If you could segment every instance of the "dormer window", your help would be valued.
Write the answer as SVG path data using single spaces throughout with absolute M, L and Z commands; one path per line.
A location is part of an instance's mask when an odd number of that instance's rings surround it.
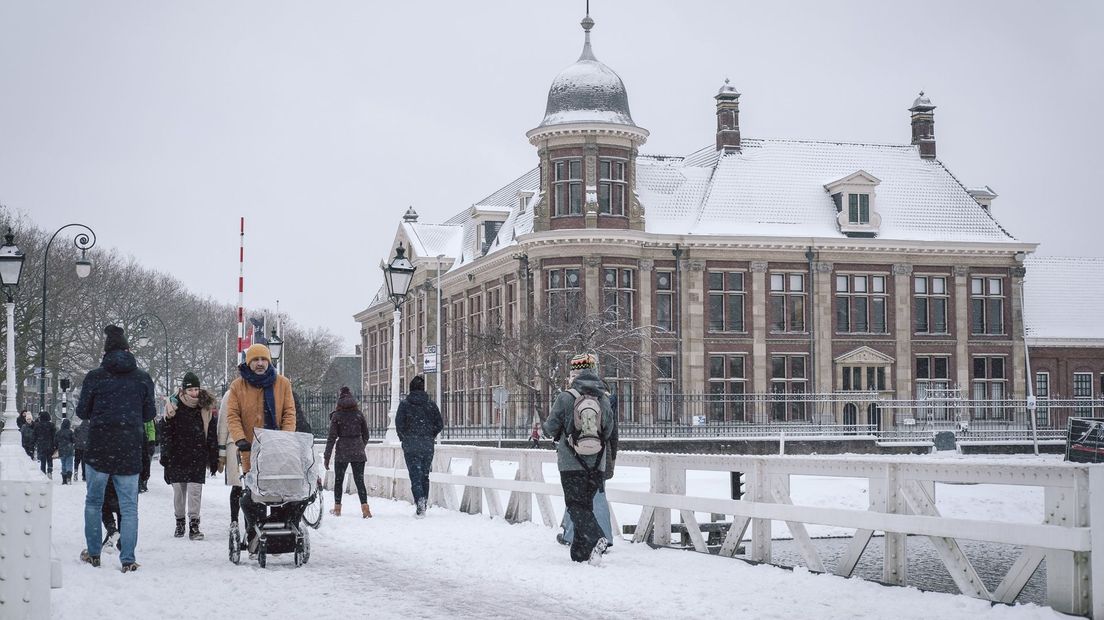
M 626 193 L 625 170 L 625 161 L 620 159 L 613 159 L 601 158 L 599 162 L 599 179 L 598 194 L 599 212 L 603 214 L 621 216 L 625 216 Z
M 824 185 L 837 210 L 837 224 L 841 232 L 850 237 L 874 237 L 879 232 L 881 217 L 877 210 L 875 188 L 881 181 L 863 170 L 860 170 L 845 177 Z
M 583 185 L 582 162 L 581 158 L 554 160 L 553 165 L 554 172 L 553 183 L 553 216 L 579 215 L 583 214 Z
M 498 232 L 504 222 L 498 221 L 484 221 L 482 224 L 481 238 L 482 236 L 481 250 L 481 254 L 485 255 L 489 249 L 491 244 L 497 236 Z

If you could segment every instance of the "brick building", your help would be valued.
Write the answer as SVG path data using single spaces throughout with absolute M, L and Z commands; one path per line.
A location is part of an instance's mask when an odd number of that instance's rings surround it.
M 1037 245 L 1014 238 L 992 215 L 993 190 L 964 186 L 936 156 L 933 103 L 922 92 L 907 110 L 911 141 L 901 145 L 746 138 L 738 120 L 740 95 L 727 80 L 712 99 L 718 125 L 707 147 L 680 157 L 641 153 L 650 133 L 632 120 L 626 88 L 615 72 L 595 58 L 590 42 L 591 19 L 585 18 L 583 54 L 552 81 L 543 122 L 525 134 L 535 149 L 534 168 L 442 223 L 423 223 L 411 208 L 398 226 L 394 246 L 402 244 L 418 271 L 401 319 L 401 382 L 421 371 L 423 347 L 439 345 L 441 374 L 428 376 L 431 393 L 439 376 L 446 399 L 489 392 L 494 385 L 514 390 L 501 363 L 478 363 L 465 353 L 469 335 L 496 325 L 516 334 L 528 322 L 561 316 L 575 308 L 589 315 L 604 314 L 647 334 L 633 354 L 603 360 L 603 374 L 623 403 L 694 393 L 724 402 L 701 410 L 712 421 L 751 421 L 741 395 L 842 394 L 831 412 L 840 423 L 884 424 L 872 397 L 911 399 L 948 390 L 976 399 L 1024 398 L 1026 369 L 1022 306 L 1025 263 Z M 362 324 L 363 388 L 368 395 L 389 393 L 392 306 L 382 289 L 354 319 Z M 628 423 L 686 422 L 668 407 L 621 406 L 620 416 Z M 445 408 L 450 424 L 500 424 L 493 411 L 458 406 Z M 1051 381 L 1058 381 L 1058 366 L 1072 349 L 1056 349 L 1041 338 L 1034 365 L 1053 369 Z M 771 407 L 772 420 L 799 420 L 808 413 L 802 407 Z M 1085 365 L 1097 383 L 1102 370 L 1099 340 Z M 1075 388 L 1052 382 L 1052 389 L 1072 394 Z

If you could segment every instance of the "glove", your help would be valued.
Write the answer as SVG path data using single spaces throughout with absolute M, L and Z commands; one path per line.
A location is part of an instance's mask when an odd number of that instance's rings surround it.
M 244 439 L 240 439 L 235 442 L 235 444 L 240 452 L 249 452 L 251 449 L 251 443 Z
M 606 462 L 607 466 L 605 472 L 604 479 L 608 480 L 612 478 L 614 474 L 615 464 L 615 460 L 611 459 Z

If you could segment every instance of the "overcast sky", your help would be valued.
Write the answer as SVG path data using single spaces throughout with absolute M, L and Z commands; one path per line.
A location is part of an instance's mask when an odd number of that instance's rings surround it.
M 377 263 L 388 253 L 401 214 L 412 204 L 425 222 L 439 222 L 529 170 L 538 160 L 523 134 L 541 122 L 549 83 L 581 52 L 584 2 L 479 1 L 475 2 L 98 1 L 0 1 L 0 201 L 49 231 L 75 220 L 93 226 L 102 248 L 115 248 L 148 266 L 173 274 L 193 291 L 237 304 L 238 217 L 246 216 L 246 307 L 279 306 L 303 325 L 329 327 L 353 347 L 359 332 L 350 315 L 364 308 L 382 280 Z M 908 107 L 922 87 L 936 105 L 938 156 L 966 186 L 990 185 L 998 194 L 993 213 L 1020 240 L 1040 243 L 1039 254 L 1102 256 L 1104 145 L 1104 2 L 978 2 L 782 2 L 593 0 L 594 54 L 623 77 L 635 122 L 650 131 L 647 154 L 684 154 L 714 142 L 716 90 L 727 76 L 741 93 L 741 130 L 745 137 L 908 143 L 910 135 Z

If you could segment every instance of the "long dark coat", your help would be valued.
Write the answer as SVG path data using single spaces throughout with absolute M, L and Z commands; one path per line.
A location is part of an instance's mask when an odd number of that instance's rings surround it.
M 344 396 L 337 402 L 337 409 L 331 414 L 329 432 L 324 457 L 328 464 L 336 444 L 336 450 L 335 461 L 340 462 L 366 462 L 365 446 L 369 438 L 369 433 L 365 417 L 359 409 L 356 400 L 350 396 Z
M 86 450 L 88 445 L 89 427 L 88 423 L 79 424 L 74 431 L 74 446 L 76 450 Z
M 411 390 L 405 399 L 400 402 L 396 415 L 396 430 L 404 451 L 409 454 L 432 455 L 434 450 L 434 439 L 443 429 L 443 420 L 439 408 L 428 396 L 424 390 Z
M 84 461 L 98 472 L 121 475 L 137 475 L 141 473 L 143 448 L 146 441 L 144 423 L 154 418 L 156 412 L 153 384 L 147 372 L 137 368 L 135 357 L 128 350 L 114 350 L 105 354 L 100 367 L 90 371 L 83 381 L 76 414 L 89 425 L 89 439 Z
M 35 446 L 34 424 L 26 421 L 23 415 L 20 415 L 18 419 L 18 425 L 21 435 L 21 443 L 24 450 L 33 456 Z
M 64 419 L 59 430 L 55 434 L 54 442 L 60 458 L 74 457 L 74 432 L 71 428 L 71 423 L 69 419 Z
M 42 413 L 34 425 L 34 430 L 35 446 L 37 458 L 51 457 L 55 449 L 54 440 L 56 429 L 53 424 L 48 413 Z
M 204 483 L 208 471 L 217 467 L 218 457 L 217 424 L 208 416 L 203 416 L 203 411 L 198 405 L 194 408 L 179 402 L 173 417 L 165 417 L 163 424 L 162 449 L 160 462 L 164 467 L 164 475 L 166 483 Z

